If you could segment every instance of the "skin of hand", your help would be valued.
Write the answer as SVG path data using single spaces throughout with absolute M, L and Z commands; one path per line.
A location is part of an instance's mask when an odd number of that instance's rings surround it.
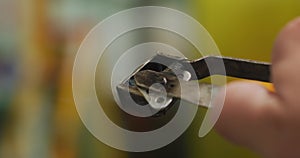
M 234 143 L 251 149 L 263 157 L 270 158 L 300 158 L 300 17 L 286 25 L 277 37 L 272 54 L 272 61 L 271 76 L 273 84 L 275 88 L 275 92 L 269 92 L 266 88 L 255 83 L 247 82 L 234 82 L 227 85 L 226 90 L 226 94 L 223 109 L 215 128 L 224 137 Z M 224 96 L 224 92 L 221 92 L 220 96 Z M 217 98 L 216 103 L 219 103 Z

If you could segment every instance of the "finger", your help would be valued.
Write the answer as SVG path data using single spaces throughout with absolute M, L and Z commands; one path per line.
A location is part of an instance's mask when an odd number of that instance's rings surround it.
M 216 125 L 216 130 L 228 139 L 238 144 L 242 145 L 258 150 L 263 146 L 267 146 L 268 140 L 269 139 L 267 135 L 273 136 L 271 131 L 274 127 L 276 121 L 275 116 L 279 110 L 277 108 L 278 102 L 275 95 L 267 90 L 263 87 L 255 83 L 243 82 L 235 82 L 228 85 L 226 89 L 226 95 L 224 104 L 222 112 Z
M 272 78 L 276 91 L 281 99 L 286 103 L 288 103 L 284 105 L 291 105 L 294 107 L 299 105 L 296 104 L 300 102 L 300 97 L 298 96 L 300 93 L 300 86 L 299 88 L 300 82 L 300 18 L 297 18 L 288 24 L 280 33 L 275 43 L 273 52 L 272 65 Z

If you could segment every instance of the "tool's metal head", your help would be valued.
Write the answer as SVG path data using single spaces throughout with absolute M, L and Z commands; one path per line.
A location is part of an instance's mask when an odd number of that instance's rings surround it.
M 178 101 L 178 98 L 166 97 L 162 97 L 158 94 L 149 97 L 155 97 L 152 102 L 151 99 L 147 98 L 147 94 L 149 93 L 149 89 L 144 89 L 137 85 L 135 76 L 136 77 L 138 73 L 138 79 L 141 80 L 145 79 L 149 80 L 149 83 L 153 83 L 164 84 L 165 80 L 162 76 L 151 76 L 149 79 L 149 74 L 144 70 L 150 70 L 154 72 L 168 72 L 169 75 L 176 77 L 174 70 L 182 72 L 181 76 L 187 80 L 191 78 L 189 74 L 185 69 L 187 63 L 188 65 L 188 59 L 171 56 L 168 56 L 163 54 L 158 54 L 149 60 L 131 74 L 129 76 L 126 80 L 122 81 L 117 87 L 117 90 L 121 104 L 128 107 L 131 106 L 132 102 L 128 100 L 134 100 L 135 103 L 141 106 L 144 106 L 150 104 L 152 109 L 160 111 L 156 113 L 152 116 L 161 116 Z M 174 68 L 171 71 L 170 67 Z M 147 85 L 150 86 L 152 85 Z

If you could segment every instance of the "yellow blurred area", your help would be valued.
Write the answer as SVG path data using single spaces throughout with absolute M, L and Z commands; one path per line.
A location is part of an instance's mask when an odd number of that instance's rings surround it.
M 128 153 L 110 147 L 97 140 L 83 125 L 76 110 L 72 93 L 72 71 L 74 59 L 81 42 L 92 27 L 105 18 L 121 10 L 137 6 L 156 5 L 168 7 L 180 10 L 189 14 L 200 22 L 209 32 L 216 42 L 223 56 L 228 56 L 270 62 L 271 58 L 272 46 L 277 34 L 284 25 L 289 21 L 300 15 L 300 0 L 294 0 L 192 0 L 140 1 L 130 0 L 126 1 L 122 0 L 88 0 L 84 1 L 76 0 L 29 0 L 21 1 L 1 0 L 0 5 L 0 87 L 0 114 L 0 157 L 7 158 L 32 158 L 51 157 L 55 158 L 110 157 L 124 158 L 131 157 L 206 157 L 210 158 L 219 157 L 227 158 L 236 157 L 253 158 L 258 156 L 246 149 L 229 143 L 213 131 L 204 138 L 198 138 L 198 131 L 205 112 L 204 108 L 198 111 L 197 116 L 188 130 L 177 140 L 166 147 L 155 151 L 143 153 Z M 258 83 L 266 87 L 271 91 L 275 91 L 272 84 L 253 81 L 247 81 Z

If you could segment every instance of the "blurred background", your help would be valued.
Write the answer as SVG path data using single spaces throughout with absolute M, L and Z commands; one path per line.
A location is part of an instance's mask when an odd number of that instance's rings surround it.
M 190 15 L 199 21 L 209 32 L 217 43 L 222 55 L 264 61 L 270 61 L 273 41 L 280 30 L 287 22 L 300 15 L 300 0 L 294 0 L 213 0 L 167 0 L 163 1 L 153 0 L 146 1 L 136 0 L 42 0 L 0 0 L 0 157 L 7 158 L 56 158 L 111 157 L 125 158 L 138 157 L 165 157 L 169 156 L 176 157 L 222 157 L 226 158 L 237 157 L 253 158 L 258 157 L 246 149 L 230 144 L 213 131 L 204 138 L 197 138 L 204 111 L 200 110 L 189 129 L 179 138 L 174 142 L 163 148 L 155 151 L 143 153 L 130 153 L 117 150 L 109 147 L 100 142 L 88 132 L 81 122 L 74 104 L 71 87 L 73 62 L 77 51 L 86 34 L 99 22 L 105 18 L 117 12 L 128 8 L 147 5 L 155 5 L 168 7 L 180 10 Z

